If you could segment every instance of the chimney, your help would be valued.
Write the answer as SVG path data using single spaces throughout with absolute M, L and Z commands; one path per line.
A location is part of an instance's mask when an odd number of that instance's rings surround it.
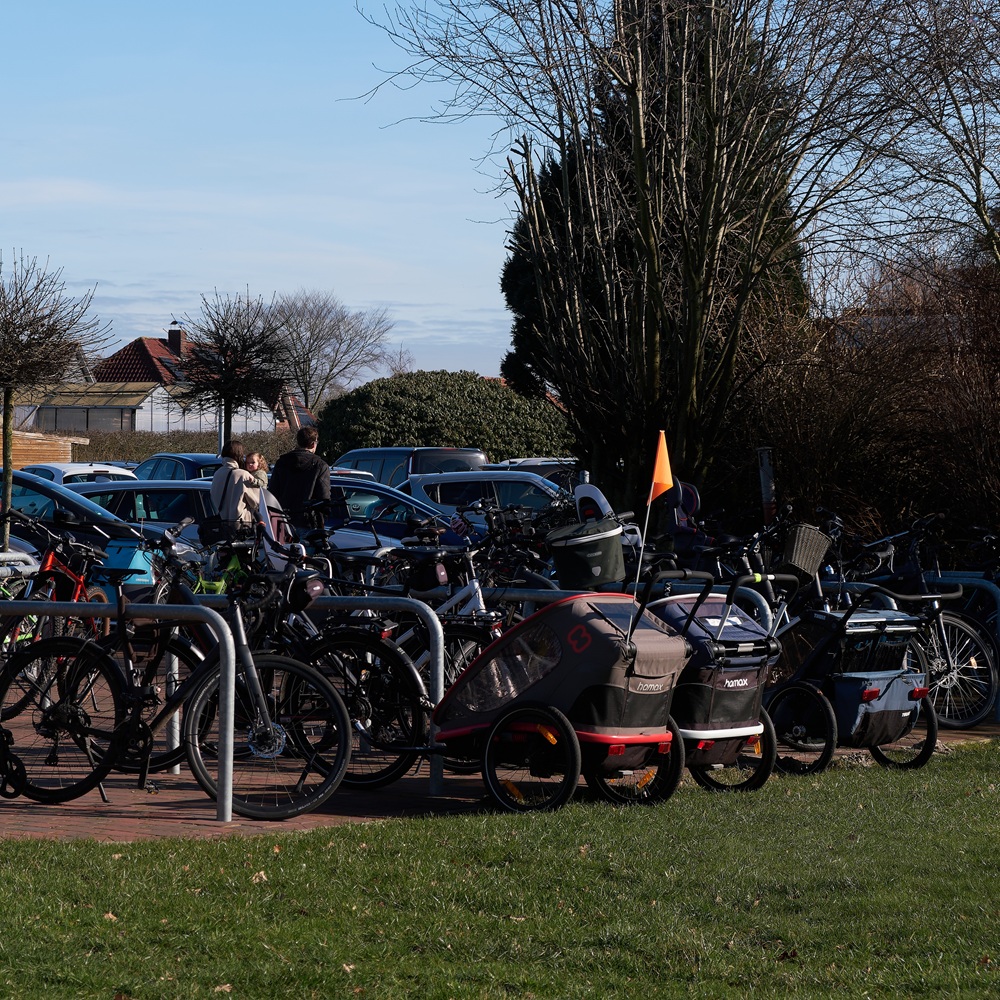
M 179 322 L 174 321 L 168 329 L 167 333 L 168 346 L 171 352 L 178 358 L 182 358 L 183 354 L 183 350 L 186 345 L 187 339 L 186 332 Z

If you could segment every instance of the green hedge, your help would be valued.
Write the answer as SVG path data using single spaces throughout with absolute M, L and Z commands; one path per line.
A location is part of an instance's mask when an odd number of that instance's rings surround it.
M 335 457 L 352 448 L 399 446 L 480 447 L 493 462 L 515 457 L 571 454 L 576 450 L 563 413 L 549 401 L 530 400 L 520 396 L 499 379 L 484 377 L 473 372 L 418 371 L 375 380 L 331 401 L 320 415 L 320 448 L 326 454 Z

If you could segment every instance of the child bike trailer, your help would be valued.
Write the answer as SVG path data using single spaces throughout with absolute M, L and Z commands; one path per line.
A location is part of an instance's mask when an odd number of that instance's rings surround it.
M 581 773 L 600 796 L 617 803 L 665 800 L 678 785 L 683 767 L 683 745 L 670 714 L 675 684 L 691 652 L 686 641 L 624 594 L 585 594 L 559 599 L 513 627 L 491 645 L 463 672 L 435 710 L 434 720 L 448 756 L 479 760 L 488 792 L 502 808 L 512 811 L 558 808 L 572 797 Z
M 752 790 L 762 787 L 774 769 L 776 750 L 774 730 L 761 702 L 769 666 L 780 651 L 780 645 L 760 624 L 735 604 L 735 596 L 742 580 L 736 580 L 725 595 L 711 593 L 715 578 L 706 573 L 685 571 L 664 574 L 660 577 L 702 581 L 701 593 L 671 596 L 649 603 L 649 610 L 687 638 L 695 651 L 676 684 L 672 711 L 685 745 L 686 766 L 697 784 L 711 790 Z

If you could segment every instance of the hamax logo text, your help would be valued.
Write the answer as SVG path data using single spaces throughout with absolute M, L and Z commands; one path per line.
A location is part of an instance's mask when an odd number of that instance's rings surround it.
M 660 691 L 664 688 L 662 682 L 658 682 L 654 683 L 650 682 L 639 682 L 636 688 L 637 692 L 653 692 Z
M 740 677 L 742 678 L 730 679 L 725 680 L 724 685 L 725 688 L 741 688 L 749 686 L 749 679 L 745 677 Z

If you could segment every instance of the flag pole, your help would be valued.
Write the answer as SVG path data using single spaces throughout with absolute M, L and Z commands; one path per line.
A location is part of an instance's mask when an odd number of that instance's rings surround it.
M 652 502 L 660 495 L 673 487 L 674 483 L 667 450 L 664 430 L 660 430 L 652 480 L 646 506 L 646 513 L 638 559 L 635 584 L 637 596 L 642 567 L 642 562 L 646 544 Z

